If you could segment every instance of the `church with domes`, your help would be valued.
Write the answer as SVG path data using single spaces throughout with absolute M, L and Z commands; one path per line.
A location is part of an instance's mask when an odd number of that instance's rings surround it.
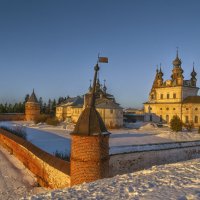
M 107 92 L 107 88 L 104 80 L 104 85 L 102 86 L 99 79 L 97 79 L 95 93 L 96 98 L 95 105 L 95 106 L 97 110 L 101 116 L 107 128 L 119 128 L 123 126 L 123 109 L 116 101 L 113 95 L 112 95 Z M 63 102 L 56 107 L 56 117 L 61 121 L 66 121 L 75 123 L 77 122 L 79 117 L 84 109 L 89 104 L 90 98 L 89 98 L 92 92 L 92 88 L 91 83 L 88 90 L 88 91 L 85 95 L 81 96 L 73 97 L 69 97 Z
M 194 63 L 191 67 L 191 72 L 189 80 L 185 80 L 183 76 L 184 72 L 182 68 L 182 62 L 179 56 L 177 51 L 176 57 L 172 63 L 173 65 L 172 74 L 170 80 L 163 80 L 163 73 L 161 68 L 156 70 L 155 78 L 150 92 L 148 101 L 144 103 L 145 121 L 161 122 L 165 123 L 169 123 L 172 118 L 176 115 L 181 119 L 183 123 L 194 123 L 194 126 L 200 126 L 200 96 L 198 96 L 197 77 L 196 79 L 197 74 L 194 68 Z

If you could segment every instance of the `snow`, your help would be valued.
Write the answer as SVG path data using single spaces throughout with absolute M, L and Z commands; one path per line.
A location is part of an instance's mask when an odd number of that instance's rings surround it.
M 180 200 L 193 199 L 200 199 L 200 159 L 174 164 L 155 166 L 150 169 L 114 177 L 109 179 L 105 179 L 94 182 L 60 190 L 52 191 L 42 195 L 36 195 L 32 197 L 27 197 L 24 199 L 156 199 L 176 199 Z M 118 153 L 130 151 L 152 150 L 152 148 L 162 148 L 177 147 L 181 145 L 172 143 L 179 141 L 189 141 L 188 145 L 194 145 L 200 143 L 200 134 L 195 130 L 192 132 L 185 131 L 176 133 L 173 132 L 167 127 L 158 128 L 155 124 L 139 122 L 139 123 L 130 124 L 125 128 L 109 131 L 112 133 L 110 137 L 110 153 Z M 30 175 L 23 165 L 12 156 L 2 157 L 0 150 L 0 199 L 17 199 L 23 195 L 30 196 L 31 194 L 45 192 L 44 187 L 39 190 L 35 190 L 35 180 L 33 175 Z M 22 126 L 26 129 L 28 140 L 37 146 L 46 151 L 53 154 L 56 150 L 70 152 L 70 133 L 73 129 L 73 125 L 62 124 L 55 127 L 44 124 L 39 124 L 35 125 L 30 122 L 1 122 L 0 125 L 13 126 Z M 182 146 L 187 145 L 185 142 Z
M 0 199 L 4 200 L 9 199 L 18 199 L 26 195 L 30 195 L 40 193 L 48 190 L 45 189 L 40 187 L 37 187 L 37 184 L 36 179 L 32 173 L 24 167 L 25 166 L 12 155 L 9 154 L 6 150 L 1 147 L 0 148 Z
M 9 127 L 22 126 L 24 127 L 27 134 L 27 140 L 40 148 L 45 151 L 51 154 L 53 154 L 57 151 L 65 153 L 70 154 L 71 143 L 69 133 L 69 131 L 64 129 L 60 126 L 61 127 L 56 127 L 50 126 L 43 124 L 35 125 L 31 123 L 25 122 L 1 122 L 0 125 Z
M 178 144 L 170 144 L 176 142 L 197 141 L 197 143 L 200 139 L 200 134 L 195 130 L 191 132 L 184 131 L 176 133 L 171 131 L 169 127 L 165 126 L 160 128 L 154 123 L 140 122 L 135 123 L 131 123 L 127 124 L 125 128 L 113 130 L 109 130 L 111 133 L 109 142 L 110 148 L 110 154 L 139 151 L 153 150 L 173 148 L 181 145 Z M 58 151 L 65 153 L 70 154 L 71 140 L 70 133 L 74 128 L 73 124 L 68 124 L 64 123 L 58 126 L 52 126 L 40 123 L 36 125 L 30 122 L 26 122 L 1 122 L 0 125 L 11 126 L 21 126 L 25 127 L 28 136 L 28 140 L 40 148 L 52 154 Z M 191 143 L 194 145 L 196 143 Z
M 80 185 L 70 188 L 66 188 L 62 190 L 56 190 L 46 193 L 23 198 L 26 200 L 38 200 L 61 199 L 86 199 L 90 200 L 101 199 L 126 200 L 130 199 L 137 200 L 175 200 L 173 199 L 182 200 L 195 200 L 200 199 L 200 159 L 195 159 L 189 161 L 172 164 L 151 167 L 150 169 L 113 177 L 113 178 L 99 180 L 95 182 Z
M 128 128 L 124 129 L 126 128 L 116 130 L 112 130 L 111 132 L 110 147 L 119 146 L 138 145 L 149 144 L 177 142 L 188 141 L 195 141 L 200 140 L 200 135 L 196 129 L 191 132 L 184 130 L 181 132 L 172 132 L 169 127 L 165 126 L 160 128 L 155 124 L 153 123 L 141 122 L 137 122 L 139 123 L 134 123 L 128 124 Z

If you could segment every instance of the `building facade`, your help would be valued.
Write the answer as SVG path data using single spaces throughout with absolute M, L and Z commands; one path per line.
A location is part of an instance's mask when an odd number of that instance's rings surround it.
M 195 126 L 200 126 L 200 96 L 198 96 L 198 91 L 199 89 L 196 84 L 198 79 L 196 79 L 197 73 L 195 72 L 194 65 L 191 73 L 191 77 L 189 80 L 185 80 L 183 74 L 183 70 L 181 66 L 182 62 L 178 55 L 178 51 L 175 59 L 173 62 L 173 67 L 172 72 L 171 79 L 164 81 L 163 78 L 163 73 L 161 68 L 156 70 L 155 78 L 150 92 L 148 102 L 144 103 L 145 121 L 162 122 L 169 123 L 172 118 L 176 115 L 185 123 L 193 122 Z
M 96 101 L 95 106 L 97 110 L 101 116 L 107 128 L 119 128 L 123 126 L 123 109 L 118 103 L 117 104 L 113 95 L 107 93 L 107 89 L 104 81 L 104 86 L 102 87 L 100 83 L 99 79 L 97 79 L 95 96 L 96 94 Z M 83 96 L 79 96 L 72 98 L 68 97 L 65 101 L 56 107 L 56 116 L 59 120 L 63 121 L 66 120 L 66 121 L 75 123 L 77 122 L 80 115 L 84 109 L 89 103 L 89 97 L 92 91 L 92 87 L 90 86 L 88 92 Z

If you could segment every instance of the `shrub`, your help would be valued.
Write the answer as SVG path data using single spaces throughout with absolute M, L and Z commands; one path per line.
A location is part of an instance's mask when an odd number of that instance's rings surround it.
M 179 132 L 177 131 L 182 131 L 182 122 L 180 118 L 176 115 L 176 116 L 173 117 L 170 122 L 170 126 L 172 130 L 172 131 Z
M 53 117 L 49 117 L 48 119 L 47 117 L 46 123 L 49 125 L 57 126 L 59 124 L 59 120 L 57 118 Z
M 66 161 L 70 161 L 70 156 L 65 152 L 60 152 L 56 150 L 57 151 L 53 153 L 54 156 Z
M 184 126 L 187 130 L 187 131 L 191 132 L 194 127 L 194 123 L 192 122 L 187 122 L 189 123 L 185 123 Z
M 8 131 L 13 134 L 26 140 L 27 140 L 27 136 L 25 128 L 21 126 L 12 127 L 11 129 L 11 127 L 1 126 L 1 128 L 7 131 Z
M 47 115 L 43 114 L 42 114 L 38 116 L 34 119 L 34 123 L 36 124 L 41 123 L 47 122 L 46 121 L 48 117 Z

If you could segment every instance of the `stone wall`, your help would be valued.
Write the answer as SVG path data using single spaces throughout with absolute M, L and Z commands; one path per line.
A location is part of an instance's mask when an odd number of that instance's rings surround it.
M 112 155 L 110 156 L 109 171 L 109 176 L 112 177 L 119 174 L 132 173 L 132 172 L 140 170 L 149 168 L 155 165 L 158 165 L 183 161 L 200 157 L 200 145 L 194 144 L 190 146 L 187 147 L 187 143 L 190 144 L 189 142 L 185 142 L 182 144 L 183 143 L 178 143 L 179 147 L 170 149 L 164 149 L 152 150 L 137 152 L 124 153 Z M 185 147 L 180 147 L 183 146 Z
M 29 142 L 22 139 L 12 134 L 7 131 L 0 129 L 0 145 L 1 145 L 7 149 L 11 153 L 15 156 L 35 175 L 37 179 L 39 184 L 44 187 L 53 188 L 60 188 L 69 187 L 70 185 L 70 166 L 69 162 L 67 162 L 55 157 L 52 155 L 40 149 L 34 145 Z
M 25 119 L 25 114 L 21 113 L 7 113 L 5 114 L 0 114 L 0 121 L 24 121 Z

